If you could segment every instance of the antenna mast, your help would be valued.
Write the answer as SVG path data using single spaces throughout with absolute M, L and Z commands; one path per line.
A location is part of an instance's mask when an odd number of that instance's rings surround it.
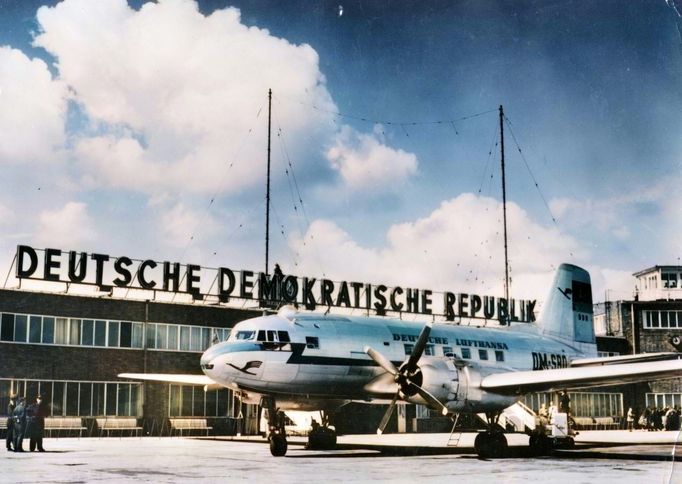
M 265 243 L 265 274 L 269 275 L 269 267 L 268 263 L 269 255 L 269 229 L 270 195 L 270 186 L 271 146 L 271 110 L 272 90 L 268 89 L 268 133 L 267 156 L 267 176 L 266 199 L 266 220 Z
M 504 117 L 503 107 L 501 104 L 499 108 L 500 126 L 501 152 L 502 189 L 503 205 L 504 242 L 505 270 L 505 298 L 507 301 L 508 306 L 509 304 L 509 277 L 508 254 L 507 225 L 506 206 L 506 189 L 505 166 L 504 135 L 503 125 Z

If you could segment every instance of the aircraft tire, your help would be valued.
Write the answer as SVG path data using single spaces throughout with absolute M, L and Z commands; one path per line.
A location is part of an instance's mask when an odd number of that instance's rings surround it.
M 483 432 L 478 434 L 475 440 L 474 446 L 477 453 L 481 458 L 497 458 L 504 457 L 507 451 L 508 445 L 506 438 L 502 432 Z
M 541 433 L 533 433 L 530 437 L 529 442 L 529 446 L 534 455 L 546 455 L 549 451 L 551 447 L 551 443 L 549 438 L 545 435 Z
M 286 437 L 280 434 L 272 434 L 270 437 L 270 449 L 272 456 L 278 457 L 283 456 L 286 454 L 288 446 L 287 442 Z

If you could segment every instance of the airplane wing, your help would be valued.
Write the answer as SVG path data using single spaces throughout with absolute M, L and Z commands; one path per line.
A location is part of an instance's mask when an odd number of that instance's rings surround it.
M 163 374 L 141 373 L 120 373 L 117 377 L 137 380 L 156 381 L 189 385 L 208 386 L 212 387 L 216 385 L 220 386 L 206 375 L 186 374 Z
M 546 370 L 497 373 L 483 378 L 480 387 L 485 390 L 506 395 L 587 388 L 682 377 L 682 359 L 673 360 L 592 366 Z
M 676 359 L 682 355 L 676 352 L 660 352 L 658 353 L 646 353 L 634 355 L 627 355 L 610 357 L 588 358 L 572 360 L 570 366 L 573 367 L 578 367 L 602 365 L 608 365 L 629 363 L 651 361 L 656 361 Z

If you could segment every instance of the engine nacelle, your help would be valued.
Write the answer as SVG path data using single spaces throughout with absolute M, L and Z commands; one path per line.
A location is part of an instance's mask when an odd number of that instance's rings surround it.
M 450 359 L 437 358 L 429 359 L 425 358 L 420 361 L 419 366 L 423 377 L 421 386 L 444 404 L 450 412 L 457 413 L 461 412 L 474 413 L 489 411 L 501 410 L 508 407 L 516 402 L 516 397 L 487 392 L 480 388 L 482 378 L 494 372 L 494 368 L 488 368 L 475 365 L 461 365 Z M 418 395 L 406 397 L 412 403 L 427 405 L 427 402 Z

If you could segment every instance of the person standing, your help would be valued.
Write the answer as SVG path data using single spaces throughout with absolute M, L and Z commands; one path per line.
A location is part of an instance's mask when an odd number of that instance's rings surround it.
M 26 410 L 25 399 L 22 397 L 18 397 L 18 402 L 13 412 L 13 442 L 14 452 L 23 452 L 23 444 L 24 432 L 26 424 Z
M 11 451 L 13 448 L 13 430 L 14 420 L 13 415 L 15 407 L 15 403 L 16 395 L 10 393 L 9 402 L 7 408 L 7 414 L 8 416 L 7 420 L 7 424 L 6 445 L 7 451 Z
M 631 406 L 628 410 L 626 418 L 627 422 L 628 431 L 632 432 L 634 423 L 634 418 L 635 414 Z
M 30 441 L 29 448 L 32 453 L 37 448 L 39 452 L 44 452 L 43 443 L 44 425 L 44 421 L 46 414 L 45 408 L 42 404 L 42 399 L 40 395 L 38 395 L 35 402 L 27 407 L 26 412 L 26 420 L 27 424 L 25 432 L 25 437 L 29 437 Z

